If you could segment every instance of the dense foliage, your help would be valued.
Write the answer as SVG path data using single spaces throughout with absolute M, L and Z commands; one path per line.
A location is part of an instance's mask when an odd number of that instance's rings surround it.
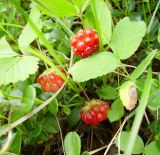
M 37 155 L 65 154 L 68 155 L 86 155 L 97 154 L 112 155 L 119 154 L 129 155 L 133 154 L 156 155 L 160 155 L 160 122 L 159 118 L 160 98 L 160 71 L 159 67 L 160 55 L 160 0 L 60 0 L 1 0 L 0 3 L 0 154 L 9 155 Z

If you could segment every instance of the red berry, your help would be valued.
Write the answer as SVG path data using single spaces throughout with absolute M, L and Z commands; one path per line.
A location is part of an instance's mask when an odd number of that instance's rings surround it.
M 79 51 L 84 51 L 86 48 L 85 42 L 79 41 L 76 46 L 76 49 Z
M 64 83 L 64 81 L 60 76 L 60 75 L 56 73 L 53 69 L 49 69 L 51 70 L 48 70 L 41 74 L 37 79 L 37 83 L 39 83 L 40 84 L 43 91 L 46 92 L 57 92 L 61 87 Z M 61 72 L 65 74 L 65 71 L 60 67 L 58 67 Z
M 99 39 L 98 35 L 95 30 L 89 29 L 87 30 L 83 30 L 79 31 L 76 35 L 71 38 L 71 46 L 75 55 L 80 56 L 83 58 L 87 57 L 94 52 L 96 52 L 98 50 L 99 44 Z
M 107 113 L 110 108 L 108 102 L 94 99 L 89 102 L 86 102 L 86 104 L 81 110 L 81 119 L 85 124 L 90 125 L 94 125 L 99 123 L 107 119 Z

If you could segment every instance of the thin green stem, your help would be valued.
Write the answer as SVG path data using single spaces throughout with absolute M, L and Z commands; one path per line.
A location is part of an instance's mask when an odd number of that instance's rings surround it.
M 21 101 L 22 97 L 23 96 L 15 96 L 4 93 L 2 94 L 9 99 L 20 99 Z M 39 104 L 42 104 L 44 101 L 37 98 L 36 97 L 34 101 Z
M 7 23 L 0 23 L 0 25 L 12 26 L 21 28 L 25 28 L 23 26 L 15 24 Z
M 125 7 L 126 5 L 125 14 L 126 16 L 129 15 L 129 9 L 128 4 L 128 0 L 125 0 Z
M 149 11 L 150 17 L 152 15 L 150 5 L 149 1 L 147 4 L 147 6 Z
M 84 105 L 81 103 L 75 103 L 73 104 L 68 104 L 64 105 L 60 104 L 57 106 L 64 107 L 71 107 Z
M 126 74 L 127 74 L 128 78 L 131 79 L 131 76 L 130 75 L 123 64 L 121 62 L 121 66 Z
M 80 88 L 84 94 L 86 98 L 89 102 L 91 101 L 89 97 L 88 96 L 85 91 L 79 83 L 76 84 L 80 87 Z
M 63 142 L 63 139 L 62 130 L 58 119 L 57 116 L 55 116 L 59 129 L 61 139 L 63 151 L 63 154 L 65 155 L 64 140 Z

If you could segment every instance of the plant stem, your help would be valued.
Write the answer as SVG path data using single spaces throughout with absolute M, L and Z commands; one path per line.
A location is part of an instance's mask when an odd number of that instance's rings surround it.
M 83 105 L 82 103 L 75 103 L 73 104 L 68 104 L 64 105 L 60 104 L 57 106 L 64 107 L 71 107 Z
M 125 152 L 125 155 L 131 155 L 132 153 L 133 148 L 135 143 L 139 128 L 142 121 L 143 116 L 145 111 L 146 106 L 148 102 L 149 95 L 151 87 L 152 79 L 152 71 L 151 67 L 149 67 L 147 77 L 147 79 L 145 83 L 144 90 L 142 93 L 141 99 L 139 105 L 137 109 L 136 115 L 133 123 L 130 136 L 128 141 L 127 144 Z

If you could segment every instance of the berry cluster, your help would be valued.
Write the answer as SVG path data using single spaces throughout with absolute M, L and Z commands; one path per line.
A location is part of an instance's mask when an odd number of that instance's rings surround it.
M 87 30 L 82 30 L 76 34 L 76 35 L 72 37 L 71 41 L 71 45 L 75 55 L 80 56 L 83 58 L 87 57 L 94 52 L 95 52 L 98 50 L 99 44 L 99 39 L 98 35 L 95 30 L 89 29 Z M 46 71 L 37 78 L 37 83 L 39 83 L 40 84 L 43 91 L 46 92 L 57 92 L 60 88 L 63 85 L 64 81 L 54 70 L 49 70 L 51 71 Z M 63 69 L 59 67 L 60 70 L 65 74 L 64 70 Z
M 71 44 L 74 54 L 83 58 L 87 57 L 92 53 L 97 51 L 99 46 L 99 39 L 98 35 L 95 30 L 87 29 L 89 30 L 82 30 L 76 34 L 76 35 L 71 38 Z
M 50 70 L 48 70 L 41 74 L 37 79 L 37 83 L 39 83 L 40 84 L 43 91 L 46 92 L 57 92 L 61 87 L 64 83 L 64 80 L 60 77 L 61 76 L 52 69 Z M 61 72 L 65 74 L 64 70 L 60 67 L 59 68 L 59 69 Z
M 94 125 L 99 123 L 107 119 L 107 113 L 110 108 L 108 102 L 94 99 L 89 102 L 86 102 L 85 108 L 84 106 L 81 110 L 81 119 L 85 124 L 90 125 Z

